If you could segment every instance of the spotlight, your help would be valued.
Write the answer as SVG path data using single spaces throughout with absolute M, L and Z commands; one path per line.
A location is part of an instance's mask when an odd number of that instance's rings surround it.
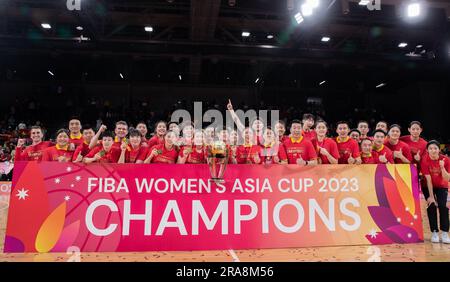
M 305 17 L 311 16 L 313 14 L 313 10 L 318 7 L 320 3 L 319 0 L 306 0 L 306 2 L 302 5 L 301 6 L 301 14 Z
M 179 80 L 181 81 L 182 80 L 182 76 L 180 75 L 178 75 Z
M 404 42 L 400 42 L 402 43 L 399 43 L 398 47 L 401 48 L 403 48 L 407 46 L 408 44 Z
M 153 32 L 153 27 L 149 26 L 145 26 L 144 29 L 146 32 Z
M 326 83 L 326 80 L 325 80 L 321 82 L 320 81 L 319 85 L 322 85 Z
M 407 16 L 411 18 L 420 16 L 421 11 L 421 7 L 420 3 L 412 3 L 407 6 Z
M 380 84 L 376 86 L 376 88 L 380 88 L 385 86 L 387 84 L 385 83 L 380 83 Z
M 322 37 L 321 41 L 324 42 L 329 42 L 330 41 L 330 37 Z
M 48 73 L 52 76 L 54 76 L 54 73 L 52 71 L 48 70 Z
M 372 1 L 368 0 L 361 0 L 358 4 L 362 6 L 366 6 Z
M 320 1 L 318 0 L 306 0 L 306 4 L 310 6 L 314 9 L 318 7 L 320 3 Z
M 301 6 L 301 12 L 304 17 L 308 17 L 312 15 L 313 11 L 313 7 L 310 4 L 306 3 Z
M 51 25 L 47 23 L 42 23 L 41 26 L 42 28 L 47 29 L 51 29 Z
M 268 36 L 267 34 L 267 39 L 272 39 L 275 37 L 271 34 L 269 34 Z
M 123 80 L 124 78 L 124 77 L 122 73 L 119 73 L 120 76 Z
M 249 37 L 250 36 L 250 32 L 244 31 L 242 33 L 242 37 Z
M 84 28 L 81 26 L 77 26 L 76 29 L 80 31 L 82 31 Z
M 258 83 L 260 79 L 259 76 L 255 81 L 255 83 Z

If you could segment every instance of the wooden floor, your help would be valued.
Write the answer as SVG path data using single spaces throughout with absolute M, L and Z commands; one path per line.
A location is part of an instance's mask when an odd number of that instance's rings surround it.
M 262 262 L 281 261 L 325 261 L 329 262 L 338 261 L 412 261 L 424 262 L 427 261 L 450 262 L 450 245 L 438 244 L 430 244 L 429 239 L 430 235 L 426 216 L 424 216 L 425 239 L 425 243 L 418 244 L 370 246 L 355 246 L 333 247 L 277 249 L 239 250 L 198 251 L 190 252 L 151 252 L 129 253 L 92 253 L 70 254 L 62 253 L 40 254 L 3 254 L 3 246 L 7 214 L 7 207 L 4 205 L 0 207 L 0 261 L 24 261 L 28 262 L 33 261 L 45 262 L 49 261 L 54 262 L 77 261 L 86 262 L 107 261 L 140 262 L 144 261 L 157 262 L 177 261 L 182 262 L 253 262 L 258 261 Z

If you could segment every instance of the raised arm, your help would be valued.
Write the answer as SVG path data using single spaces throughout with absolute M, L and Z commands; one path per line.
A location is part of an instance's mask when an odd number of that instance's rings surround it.
M 121 153 L 119 158 L 118 161 L 119 164 L 123 164 L 125 163 L 125 159 L 127 147 L 127 144 L 126 143 L 122 141 L 121 146 Z
M 238 129 L 238 130 L 242 132 L 245 128 L 244 124 L 242 124 L 242 123 L 237 115 L 234 111 L 233 106 L 230 99 L 228 100 L 227 109 L 230 113 L 232 117 L 232 118 L 236 125 Z
M 90 149 L 94 148 L 97 144 L 101 134 L 105 131 L 106 131 L 107 127 L 105 125 L 101 125 L 99 129 L 92 139 L 89 145 L 89 149 Z
M 18 139 L 18 142 L 16 146 L 15 153 L 15 161 L 19 161 L 23 159 L 26 156 L 23 151 L 24 151 L 25 139 Z

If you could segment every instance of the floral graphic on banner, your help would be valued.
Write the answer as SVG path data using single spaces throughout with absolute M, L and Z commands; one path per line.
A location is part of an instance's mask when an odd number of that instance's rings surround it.
M 375 181 L 376 192 L 379 206 L 370 206 L 368 208 L 373 219 L 382 231 L 366 235 L 366 238 L 373 244 L 408 243 L 412 243 L 423 242 L 423 228 L 421 220 L 421 215 L 418 185 L 414 186 L 405 181 L 399 173 L 399 168 L 395 167 L 393 176 L 389 171 L 387 165 L 379 165 L 376 170 Z M 404 169 L 411 170 L 411 179 L 417 179 L 417 171 L 405 165 Z
M 120 178 L 109 166 L 86 166 L 74 164 L 66 165 L 64 172 L 58 171 L 41 170 L 37 162 L 28 162 L 20 178 L 15 184 L 11 195 L 10 205 L 15 207 L 9 211 L 8 222 L 22 222 L 22 224 L 9 224 L 5 240 L 5 247 L 4 252 L 65 252 L 71 245 L 79 246 L 83 249 L 90 245 L 96 251 L 111 251 L 111 247 L 118 245 L 120 239 L 118 235 L 105 238 L 93 238 L 79 217 L 78 210 L 86 209 L 89 203 L 106 196 L 94 193 L 86 194 L 81 192 L 86 185 L 86 181 L 89 176 Z M 104 225 L 113 215 L 106 210 L 100 210 L 95 218 Z M 25 197 L 17 196 L 21 188 L 29 191 Z M 116 201 L 115 196 L 111 193 L 109 198 Z M 46 187 L 52 187 L 48 192 Z M 125 193 L 123 197 L 129 197 Z

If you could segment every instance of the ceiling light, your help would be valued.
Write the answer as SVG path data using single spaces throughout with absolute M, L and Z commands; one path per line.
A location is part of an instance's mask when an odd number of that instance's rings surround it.
M 41 26 L 42 28 L 47 29 L 51 29 L 51 25 L 47 23 L 42 23 Z
M 408 17 L 416 17 L 420 15 L 421 9 L 421 5 L 418 3 L 412 3 L 407 6 L 407 13 Z

